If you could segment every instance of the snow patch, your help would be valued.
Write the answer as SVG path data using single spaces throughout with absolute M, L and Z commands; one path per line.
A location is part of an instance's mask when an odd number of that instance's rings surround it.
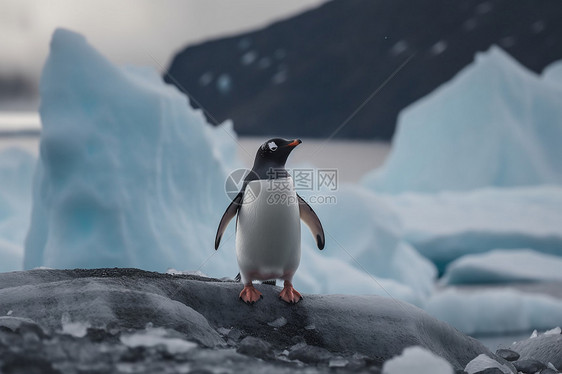
M 408 47 L 409 47 L 407 42 L 403 40 L 400 40 L 392 46 L 391 51 L 390 49 L 391 54 L 396 56 L 401 54 L 407 51 Z
M 221 94 L 227 94 L 231 91 L 232 87 L 232 79 L 229 74 L 222 74 L 217 78 L 216 85 L 216 86 L 218 90 Z
M 244 65 L 249 65 L 253 63 L 257 58 L 258 56 L 256 51 L 255 51 L 252 50 L 245 53 L 241 56 L 241 63 Z
M 87 329 L 92 326 L 87 322 L 79 321 L 72 322 L 70 315 L 67 313 L 63 313 L 61 317 L 61 321 L 62 333 L 65 334 L 80 338 L 85 336 L 87 333 Z
M 562 333 L 562 329 L 558 326 L 554 328 L 549 330 L 545 331 L 544 335 L 560 335 Z
M 177 337 L 170 337 L 168 331 L 163 328 L 150 328 L 150 327 L 143 331 L 127 335 L 122 335 L 120 338 L 121 342 L 125 345 L 132 348 L 141 346 L 144 347 L 152 347 L 161 345 L 165 347 L 169 353 L 174 354 L 185 353 L 197 347 L 197 344 Z
M 447 46 L 448 46 L 446 41 L 440 40 L 442 41 L 439 41 L 432 46 L 430 50 L 431 54 L 435 55 L 439 55 L 443 53 L 447 48 Z
M 206 72 L 199 77 L 199 85 L 204 87 L 209 85 L 212 81 L 214 77 L 213 73 L 209 72 Z
M 273 75 L 271 79 L 273 83 L 277 85 L 278 84 L 284 83 L 287 79 L 288 75 L 287 70 L 281 70 L 279 71 Z

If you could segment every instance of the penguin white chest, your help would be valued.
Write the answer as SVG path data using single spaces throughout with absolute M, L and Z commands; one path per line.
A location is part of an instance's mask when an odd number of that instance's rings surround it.
M 277 279 L 291 280 L 299 265 L 301 252 L 300 244 L 301 240 L 299 205 L 292 178 L 284 178 L 268 180 L 257 180 L 249 182 L 244 193 L 243 202 L 238 212 L 236 242 L 236 248 L 237 258 L 243 281 Z

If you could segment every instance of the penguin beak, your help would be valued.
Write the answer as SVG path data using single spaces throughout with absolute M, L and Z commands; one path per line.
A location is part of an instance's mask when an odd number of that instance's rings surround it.
M 303 142 L 300 139 L 296 139 L 287 144 L 288 147 L 295 147 Z

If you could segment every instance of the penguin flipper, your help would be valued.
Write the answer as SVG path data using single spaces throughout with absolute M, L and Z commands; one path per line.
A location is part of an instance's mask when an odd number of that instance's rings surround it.
M 217 250 L 219 246 L 222 236 L 227 227 L 229 223 L 236 215 L 240 207 L 242 201 L 243 193 L 244 192 L 240 192 L 232 201 L 230 205 L 227 208 L 220 221 L 217 232 L 215 240 L 215 250 Z
M 318 248 L 321 250 L 325 247 L 325 237 L 323 228 L 321 223 L 318 217 L 312 208 L 308 205 L 304 199 L 297 194 L 299 205 L 300 218 L 304 221 L 311 231 L 316 240 Z

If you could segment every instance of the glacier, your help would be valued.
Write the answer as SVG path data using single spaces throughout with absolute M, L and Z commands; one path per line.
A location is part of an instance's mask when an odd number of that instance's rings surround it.
M 23 244 L 29 225 L 29 217 L 31 210 L 31 188 L 36 159 L 33 155 L 19 148 L 8 148 L 0 151 L 0 266 L 0 272 L 21 270 L 23 265 Z
M 560 69 L 553 65 L 546 69 L 546 77 L 539 76 L 525 68 L 501 49 L 494 46 L 486 52 L 477 55 L 475 61 L 460 72 L 453 79 L 405 109 L 400 113 L 391 151 L 385 165 L 364 176 L 363 183 L 376 191 L 393 194 L 410 191 L 425 192 L 434 192 L 446 190 L 468 190 L 489 186 L 504 187 L 562 183 L 562 121 L 562 108 L 559 104 L 559 99 L 562 95 L 562 85 L 556 84 Z
M 44 68 L 40 86 L 42 131 L 39 158 L 33 188 L 33 205 L 30 229 L 25 244 L 24 269 L 39 267 L 65 268 L 134 267 L 147 270 L 164 271 L 169 268 L 202 272 L 213 277 L 234 277 L 238 271 L 234 251 L 234 223 L 230 226 L 218 251 L 213 250 L 214 235 L 221 217 L 230 201 L 224 190 L 225 181 L 230 171 L 242 166 L 236 156 L 236 136 L 229 122 L 217 127 L 210 126 L 201 111 L 192 109 L 185 96 L 174 87 L 165 84 L 154 70 L 135 67 L 117 67 L 96 51 L 82 35 L 58 28 L 53 35 L 50 54 Z M 329 234 L 325 250 L 319 253 L 307 230 L 303 229 L 303 255 L 294 285 L 303 292 L 328 293 L 380 294 L 419 304 L 432 292 L 436 268 L 402 239 L 400 220 L 366 188 L 350 186 L 337 191 L 338 205 L 314 205 Z M 369 199 L 370 208 L 365 205 L 364 199 Z

